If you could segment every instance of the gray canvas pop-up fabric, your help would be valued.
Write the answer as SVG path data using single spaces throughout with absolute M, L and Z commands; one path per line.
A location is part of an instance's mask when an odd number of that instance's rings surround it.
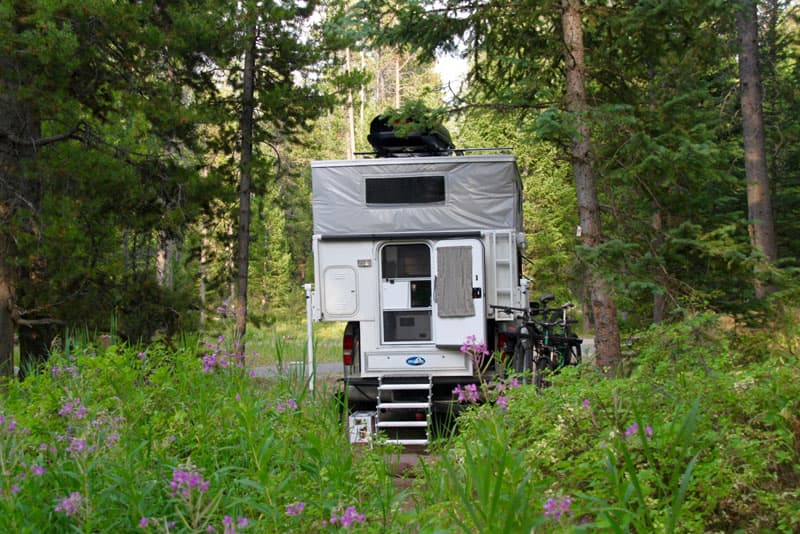
M 437 249 L 437 269 L 435 287 L 436 300 L 438 307 L 438 316 L 443 318 L 452 317 L 470 317 L 475 315 L 475 309 L 472 297 L 472 285 L 471 280 L 473 268 L 472 263 L 472 248 L 468 246 L 451 246 Z
M 312 162 L 312 201 L 314 234 L 339 237 L 373 235 L 477 231 L 492 229 L 511 229 L 522 230 L 521 211 L 521 184 L 514 157 L 510 155 L 488 155 L 482 156 L 427 157 L 421 158 L 395 158 Z M 366 179 L 409 177 L 429 177 L 443 176 L 445 181 L 445 202 L 421 204 L 366 204 Z

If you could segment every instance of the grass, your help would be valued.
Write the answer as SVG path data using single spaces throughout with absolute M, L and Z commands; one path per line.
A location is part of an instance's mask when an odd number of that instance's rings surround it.
M 249 358 L 249 362 L 254 365 L 274 365 L 294 361 L 307 361 L 307 335 L 305 319 L 295 321 L 286 321 L 267 326 L 248 326 L 246 344 L 248 356 L 255 352 L 257 356 Z M 344 323 L 314 323 L 314 350 L 315 358 L 318 363 L 331 363 L 340 362 L 342 357 L 341 346 Z M 215 339 L 220 335 L 230 338 L 233 330 L 230 324 L 220 322 L 206 327 L 205 337 Z

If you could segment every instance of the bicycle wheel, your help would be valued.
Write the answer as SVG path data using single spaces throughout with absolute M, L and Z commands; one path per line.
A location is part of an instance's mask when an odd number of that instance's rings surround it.
M 523 375 L 525 368 L 525 354 L 524 348 L 522 343 L 519 339 L 515 345 L 513 354 L 512 359 L 512 364 L 514 372 L 518 375 Z
M 524 383 L 528 384 L 531 383 L 531 379 L 533 372 L 534 350 L 532 346 L 524 351 L 523 363 Z
M 582 361 L 582 353 L 581 344 L 582 340 L 575 334 L 570 333 L 568 340 L 569 342 L 567 350 L 568 350 L 568 360 L 565 364 L 572 365 L 579 365 Z
M 552 384 L 546 378 L 552 370 L 552 365 L 549 359 L 542 357 L 535 362 L 534 381 L 535 386 L 539 388 L 547 387 Z

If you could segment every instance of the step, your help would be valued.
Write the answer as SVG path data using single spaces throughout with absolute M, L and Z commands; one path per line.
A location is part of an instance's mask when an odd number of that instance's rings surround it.
M 428 425 L 427 421 L 418 421 L 392 421 L 378 422 L 377 425 L 380 428 L 409 428 L 416 427 L 418 428 L 427 427 Z
M 387 439 L 382 441 L 386 443 L 392 444 L 409 445 L 428 445 L 430 440 L 424 439 Z
M 409 390 L 430 390 L 430 384 L 426 383 L 423 384 L 419 384 L 382 384 L 378 386 L 378 390 L 390 391 Z
M 426 402 L 392 402 L 390 403 L 380 403 L 376 406 L 378 410 L 382 409 L 386 409 L 390 410 L 395 409 L 423 409 L 427 410 L 430 409 L 430 403 Z

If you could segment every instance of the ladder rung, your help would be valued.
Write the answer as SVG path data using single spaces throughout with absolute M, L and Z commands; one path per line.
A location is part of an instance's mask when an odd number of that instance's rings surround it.
M 385 442 L 390 444 L 411 445 L 428 445 L 429 441 L 426 439 L 386 439 Z
M 396 428 L 427 427 L 428 425 L 427 421 L 387 421 L 383 422 L 380 422 L 376 425 L 380 428 Z
M 391 403 L 381 403 L 377 405 L 377 409 L 429 409 L 431 405 L 427 402 L 393 402 Z
M 423 384 L 383 384 L 378 386 L 379 390 L 429 390 L 431 386 L 427 383 Z

